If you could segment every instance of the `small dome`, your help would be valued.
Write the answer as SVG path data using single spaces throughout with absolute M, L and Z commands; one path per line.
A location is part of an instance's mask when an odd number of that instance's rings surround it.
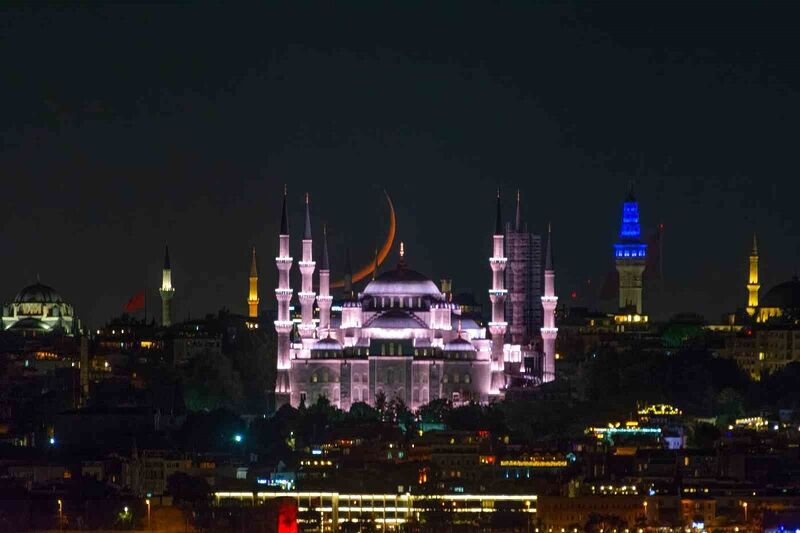
M 399 264 L 396 269 L 382 274 L 368 284 L 362 293 L 366 296 L 428 296 L 438 300 L 444 298 L 435 283 L 423 275 L 415 271 L 408 269 Z
M 342 351 L 342 345 L 335 339 L 331 337 L 326 337 L 328 338 L 321 339 L 312 346 L 311 349 L 313 351 Z
M 59 294 L 52 288 L 37 282 L 37 283 L 26 287 L 21 290 L 14 299 L 14 303 L 63 303 L 63 300 Z
M 455 352 L 476 351 L 476 350 L 472 343 L 462 337 L 458 337 L 453 340 L 446 343 L 443 347 L 443 351 L 448 352 Z
M 800 309 L 800 281 L 797 277 L 793 277 L 790 281 L 785 282 L 778 285 L 769 290 L 760 301 L 760 307 L 787 309 Z

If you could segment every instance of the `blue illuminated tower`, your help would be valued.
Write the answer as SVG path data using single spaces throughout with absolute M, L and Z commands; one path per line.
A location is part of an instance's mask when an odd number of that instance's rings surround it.
M 620 310 L 642 315 L 642 306 L 643 274 L 645 267 L 647 246 L 641 240 L 638 203 L 635 198 L 631 187 L 623 205 L 621 226 L 619 234 L 619 240 L 614 246 L 616 268 L 619 274 L 619 304 Z

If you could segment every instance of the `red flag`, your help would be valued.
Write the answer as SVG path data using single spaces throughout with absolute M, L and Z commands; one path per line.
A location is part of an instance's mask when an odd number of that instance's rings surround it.
M 124 312 L 128 313 L 132 313 L 136 311 L 144 308 L 145 304 L 145 292 L 141 291 L 133 296 L 129 300 L 124 307 Z

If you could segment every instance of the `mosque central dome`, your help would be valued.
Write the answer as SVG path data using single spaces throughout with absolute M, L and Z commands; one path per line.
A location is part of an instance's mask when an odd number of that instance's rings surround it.
M 795 276 L 790 280 L 775 286 L 767 292 L 761 300 L 760 306 L 764 307 L 786 309 L 800 309 L 800 280 Z
M 39 303 L 43 304 L 50 303 L 63 303 L 63 299 L 61 297 L 53 288 L 37 282 L 22 289 L 16 296 L 13 303 Z
M 443 296 L 434 282 L 418 272 L 408 269 L 401 263 L 395 269 L 382 274 L 368 284 L 362 293 L 366 296 L 394 296 L 429 297 L 436 300 L 442 300 Z

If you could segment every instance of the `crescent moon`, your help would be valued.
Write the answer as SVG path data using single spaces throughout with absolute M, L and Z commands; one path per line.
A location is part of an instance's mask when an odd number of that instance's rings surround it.
M 383 263 L 391 250 L 395 238 L 396 230 L 396 218 L 395 213 L 391 199 L 386 191 L 384 191 L 388 203 L 390 220 L 389 230 L 386 238 L 378 253 L 377 262 L 379 267 Z M 375 263 L 371 262 L 360 269 L 353 274 L 352 283 L 360 281 L 371 275 L 375 269 Z M 331 284 L 331 288 L 344 288 L 345 282 L 343 278 Z

